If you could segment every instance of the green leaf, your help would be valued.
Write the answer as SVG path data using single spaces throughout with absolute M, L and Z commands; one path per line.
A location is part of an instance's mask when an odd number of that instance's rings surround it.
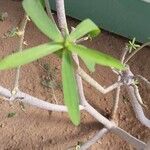
M 82 57 L 82 59 L 86 65 L 88 69 L 92 72 L 96 71 L 95 70 L 95 66 L 96 64 L 92 61 L 91 61 L 85 57 Z
M 40 0 L 41 3 L 44 8 L 45 6 L 45 1 L 44 0 Z
M 63 40 L 63 38 L 60 32 L 54 23 L 50 20 L 43 7 L 40 1 L 41 0 L 24 0 L 23 2 L 23 6 L 25 10 L 28 15 L 40 30 L 47 36 L 51 39 L 57 42 L 62 42 Z
M 74 125 L 79 125 L 80 121 L 80 117 L 79 104 L 79 97 L 78 92 L 77 85 L 74 72 L 73 66 L 73 62 L 70 51 L 66 50 L 63 51 L 62 64 L 62 76 L 63 86 L 64 100 L 66 107 L 67 105 L 69 115 L 71 120 L 72 121 Z
M 61 50 L 59 50 L 53 53 L 56 54 L 61 60 L 62 56 L 63 51 Z
M 113 67 L 117 69 L 121 70 L 125 68 L 123 64 L 120 64 L 122 63 L 118 60 L 104 53 L 96 51 L 96 50 L 88 48 L 84 46 L 71 44 L 68 44 L 67 47 L 69 51 L 70 49 L 70 51 L 78 54 L 81 58 L 85 58 L 94 63 L 95 63 L 106 66 Z
M 88 34 L 89 36 L 93 37 L 97 36 L 100 32 L 100 29 L 94 24 L 96 23 L 93 23 L 90 19 L 86 19 L 83 21 L 78 25 L 77 26 L 74 31 L 71 32 L 68 38 L 69 38 L 70 41 L 74 41 Z
M 8 69 L 18 67 L 18 66 L 26 64 L 38 59 L 42 57 L 52 53 L 62 48 L 63 46 L 59 44 L 51 43 L 48 43 L 44 44 L 31 48 L 24 50 L 25 51 L 15 53 L 11 55 L 5 57 L 4 59 L 0 60 L 0 70 Z

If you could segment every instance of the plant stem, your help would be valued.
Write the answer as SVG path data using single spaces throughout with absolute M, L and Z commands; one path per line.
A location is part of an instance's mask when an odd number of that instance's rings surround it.
M 112 120 L 114 120 L 115 122 L 117 113 L 119 103 L 120 89 L 120 87 L 117 87 L 116 91 L 115 100 L 113 104 L 112 115 L 111 116 Z M 120 79 L 119 77 L 118 80 Z
M 140 75 L 136 75 L 136 77 L 141 79 L 142 80 L 150 87 L 150 81 L 149 81 L 144 77 Z
M 116 117 L 119 103 L 120 89 L 121 91 L 120 86 L 118 86 L 116 90 L 115 100 L 113 104 L 112 112 L 111 116 L 112 120 L 117 120 Z M 127 45 L 126 45 L 121 56 L 121 60 L 120 58 L 121 62 L 122 63 L 123 63 L 125 59 L 126 55 L 128 51 L 128 49 Z M 120 78 L 122 77 L 118 76 L 118 82 L 122 79 Z
M 57 27 L 56 23 L 52 14 L 49 0 L 45 0 L 45 4 L 47 13 L 50 18 L 53 22 L 54 24 L 55 22 L 56 27 Z
M 61 32 L 64 37 L 68 34 L 69 34 L 69 30 L 68 29 L 66 17 L 65 12 L 64 0 L 56 0 L 56 8 L 58 20 L 58 22 Z
M 145 47 L 150 45 L 150 42 L 146 42 L 148 43 L 145 43 L 137 49 L 134 51 L 133 50 L 133 54 L 132 52 L 125 61 L 124 63 L 126 64 L 135 54 Z
M 58 20 L 59 26 L 61 30 L 62 34 L 64 37 L 68 34 L 69 34 L 69 33 L 66 17 L 64 4 L 64 0 L 56 0 L 56 7 Z M 80 97 L 81 100 L 85 99 L 84 93 L 83 90 L 83 86 L 81 77 L 80 77 L 77 73 L 76 76 L 78 88 L 79 93 Z M 76 54 L 73 54 L 73 57 L 77 65 L 78 66 L 79 66 L 79 62 L 78 58 Z
M 87 142 L 82 145 L 81 144 L 80 150 L 86 150 L 92 146 L 94 143 L 95 145 L 95 141 L 96 142 L 102 138 L 105 134 L 109 132 L 110 131 L 106 128 L 104 128 L 102 129 L 95 134 L 94 137 L 93 137 L 87 141 Z
M 20 34 L 19 48 L 19 52 L 21 52 L 23 48 L 24 37 L 26 25 L 27 25 L 28 17 L 25 13 L 24 16 L 20 24 L 19 32 Z M 16 70 L 16 74 L 15 78 L 14 87 L 12 91 L 12 95 L 10 99 L 13 100 L 15 96 L 15 95 L 19 89 L 19 85 L 20 71 L 20 65 Z
M 18 91 L 15 96 L 14 100 L 16 100 L 20 101 L 24 103 L 31 104 L 29 105 L 35 106 L 39 108 L 41 108 L 45 110 L 55 111 L 60 112 L 67 112 L 67 110 L 66 106 L 62 105 L 58 105 L 50 103 L 45 101 L 32 96 L 26 93 L 24 93 L 20 91 Z M 0 86 L 0 95 L 4 97 L 1 98 L 4 98 L 5 96 L 5 100 L 6 100 L 10 101 L 11 93 L 9 90 Z M 85 108 L 82 106 L 80 106 L 80 110 L 82 110 Z
M 103 94 L 105 94 L 117 88 L 118 87 L 119 87 L 123 84 L 121 82 L 117 82 L 113 84 L 106 88 L 103 87 L 92 78 L 83 70 L 79 67 L 77 70 L 77 72 L 85 81 L 91 85 L 96 89 Z
M 145 143 L 143 142 L 142 142 L 131 135 L 122 129 L 118 127 L 112 122 L 108 120 L 108 119 L 103 116 L 98 112 L 89 104 L 86 101 L 86 104 L 84 104 L 85 110 L 90 114 L 101 123 L 108 129 L 115 134 L 120 135 L 118 136 L 125 140 L 129 143 L 136 147 L 137 148 L 142 149 L 145 147 Z
M 134 88 L 131 86 L 126 86 L 126 89 L 129 95 L 131 104 L 132 104 L 133 109 L 138 120 L 144 125 L 149 128 L 150 128 L 150 121 L 144 114 L 142 107 L 139 103 L 136 96 L 135 95 Z

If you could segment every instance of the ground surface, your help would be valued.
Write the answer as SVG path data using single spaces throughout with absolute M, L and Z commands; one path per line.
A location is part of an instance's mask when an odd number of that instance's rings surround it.
M 67 115 L 64 113 L 59 113 L 53 112 L 50 116 L 47 111 L 25 105 L 25 113 L 16 101 L 12 106 L 7 102 L 1 99 L 0 102 L 0 150 L 66 150 L 72 146 L 77 144 L 78 141 L 83 142 L 93 136 L 95 132 L 103 127 L 89 115 L 83 111 L 82 116 L 82 121 L 79 127 L 74 127 L 70 122 Z M 55 79 L 60 86 L 61 77 L 60 79 L 60 67 L 61 69 L 60 60 L 55 55 L 51 55 L 33 63 L 22 67 L 20 82 L 20 89 L 28 93 L 48 101 L 54 102 L 51 89 L 41 85 L 42 78 L 47 75 L 41 66 L 46 63 L 49 63 L 51 69 L 55 69 L 56 76 Z M 9 16 L 6 21 L 0 23 L 0 57 L 10 54 L 17 49 L 19 41 L 17 37 L 5 39 L 1 37 L 11 28 L 17 26 L 18 23 L 22 16 L 23 12 L 20 2 L 8 0 L 4 1 L 0 0 L 0 11 L 7 12 Z M 120 100 L 120 106 L 118 114 L 119 126 L 145 142 L 150 138 L 150 131 L 140 123 L 136 119 L 129 102 L 127 93 L 123 90 Z M 105 52 L 119 58 L 122 50 L 127 40 L 111 34 L 107 32 L 103 32 L 100 36 L 91 42 L 85 42 L 85 45 Z M 95 90 L 88 84 L 84 83 L 86 96 L 94 107 L 103 114 L 107 116 L 111 112 L 112 102 L 114 97 L 114 93 L 111 93 L 104 95 Z M 150 73 L 150 48 L 146 48 L 135 56 L 133 60 L 130 62 L 131 68 L 134 73 L 140 74 L 150 79 L 149 75 Z M 126 142 L 118 138 L 116 135 L 110 133 L 103 138 L 103 139 L 92 146 L 91 150 L 127 150 L 132 149 Z M 30 47 L 49 41 L 46 37 L 38 31 L 36 27 L 30 22 L 27 27 L 25 39 Z M 99 66 L 97 66 L 95 72 L 90 75 L 102 85 L 108 85 L 112 83 L 116 80 L 116 76 L 111 73 L 110 69 Z M 7 88 L 11 89 L 14 77 L 14 71 L 4 71 L 0 73 L 0 84 Z M 149 99 L 150 95 L 148 88 L 141 84 L 140 89 L 143 100 L 148 105 L 147 116 L 150 117 L 150 103 Z M 61 89 L 59 85 L 55 91 L 57 98 L 57 103 L 61 104 L 63 98 Z M 79 22 L 69 19 L 68 21 L 70 25 L 74 26 Z M 14 112 L 17 114 L 13 117 L 8 117 L 8 114 Z

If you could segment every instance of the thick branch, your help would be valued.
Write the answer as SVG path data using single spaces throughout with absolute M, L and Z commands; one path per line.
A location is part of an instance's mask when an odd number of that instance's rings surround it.
M 137 90 L 135 94 L 135 90 L 134 87 L 129 85 L 130 86 L 126 86 L 126 89 L 130 97 L 130 101 L 132 105 L 133 109 L 138 120 L 144 125 L 150 128 L 150 121 L 144 114 L 142 107 L 139 103 L 138 98 L 137 100 L 137 96 L 141 102 L 142 100 L 142 99 L 139 93 L 139 91 L 138 91 L 138 95 L 134 95 L 137 93 Z M 132 76 L 134 76 L 134 75 L 130 70 L 130 68 L 127 73 Z
M 23 101 L 21 102 L 26 103 L 37 107 L 40 108 L 47 110 L 61 112 L 67 112 L 67 110 L 66 106 L 62 105 L 58 105 L 50 103 L 45 101 L 32 96 L 28 94 L 24 93 L 20 91 L 19 90 L 15 96 L 15 98 L 19 101 Z M 4 88 L 0 86 L 0 95 L 6 98 L 6 100 L 10 101 L 11 93 L 9 90 Z M 82 106 L 80 106 L 80 110 L 82 110 L 85 108 Z
M 134 92 L 134 88 L 131 86 L 126 86 L 126 90 L 127 90 L 130 97 L 130 101 L 132 105 L 134 111 L 137 118 L 141 123 L 149 128 L 150 128 L 150 121 L 145 115 L 143 111 L 142 107 L 139 103 L 136 96 L 135 96 Z
M 116 128 L 110 129 L 112 130 L 110 131 L 114 133 L 120 137 L 125 140 L 132 145 L 138 150 L 143 150 L 146 146 L 147 145 L 143 142 L 137 139 L 128 133 L 124 130 L 118 127 Z
M 58 22 L 60 28 L 63 36 L 67 36 L 65 35 L 69 33 L 67 23 L 65 12 L 64 0 L 56 0 L 56 8 L 57 12 Z
M 68 33 L 69 35 L 69 33 L 66 17 L 64 4 L 64 0 L 56 0 L 56 7 L 58 20 L 59 26 L 61 29 L 62 35 L 65 37 Z M 85 97 L 84 94 L 82 80 L 81 78 L 77 73 L 76 76 L 78 87 L 79 92 L 81 101 L 81 104 L 84 99 L 85 101 Z M 73 54 L 73 57 L 78 67 L 79 67 L 79 63 L 78 56 L 75 54 Z
M 137 139 L 122 129 L 118 127 L 112 122 L 108 120 L 108 119 L 103 116 L 93 108 L 90 104 L 86 103 L 85 105 L 84 103 L 85 110 L 90 114 L 96 119 L 100 122 L 108 129 L 115 134 L 116 134 L 123 139 L 138 149 L 144 149 L 146 145 L 145 143 Z

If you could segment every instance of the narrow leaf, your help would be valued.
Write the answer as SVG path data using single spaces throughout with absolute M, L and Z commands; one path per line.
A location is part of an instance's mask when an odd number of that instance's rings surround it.
M 88 69 L 92 72 L 96 71 L 95 70 L 95 66 L 96 64 L 92 61 L 84 57 L 82 57 L 82 59 L 86 65 Z
M 23 2 L 23 6 L 25 10 L 28 15 L 40 30 L 47 36 L 51 39 L 57 42 L 62 42 L 63 40 L 63 38 L 60 32 L 56 26 L 49 18 L 45 11 L 43 6 L 42 5 L 40 0 L 24 0 Z
M 64 100 L 66 107 L 67 105 L 69 115 L 71 120 L 72 121 L 74 125 L 78 125 L 80 123 L 80 119 L 79 102 L 79 97 L 77 87 L 77 83 L 76 83 L 74 71 L 73 66 L 73 62 L 72 60 L 70 51 L 64 50 L 62 60 L 62 76 L 63 86 Z
M 120 61 L 104 53 L 96 51 L 96 50 L 88 48 L 84 46 L 71 44 L 68 44 L 67 48 L 71 51 L 78 54 L 81 58 L 85 58 L 90 60 L 88 61 L 93 61 L 91 62 L 106 66 L 113 67 L 120 70 L 120 69 L 124 69 L 124 65 L 123 64 L 122 65 Z
M 41 3 L 44 8 L 45 6 L 45 0 L 40 0 Z
M 61 50 L 59 50 L 53 53 L 56 54 L 61 60 L 62 56 L 63 51 Z
M 47 43 L 45 44 L 44 44 L 31 48 L 24 50 L 25 51 L 15 53 L 11 55 L 5 57 L 4 59 L 0 60 L 0 70 L 8 69 L 18 67 L 18 66 L 26 64 L 38 59 L 42 57 L 52 53 L 62 48 L 62 45 L 53 43 Z
M 90 19 L 86 19 L 83 21 L 78 25 L 77 26 L 74 31 L 73 31 L 70 33 L 69 38 L 71 41 L 74 41 L 86 35 L 88 35 L 92 37 L 93 37 L 97 36 L 100 32 L 100 29 L 94 24 L 96 23 L 93 23 Z

